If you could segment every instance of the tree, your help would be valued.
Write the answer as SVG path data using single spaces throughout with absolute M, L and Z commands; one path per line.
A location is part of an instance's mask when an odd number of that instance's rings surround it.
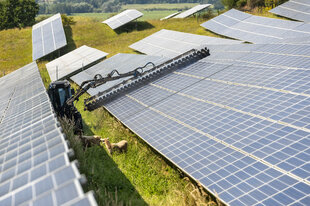
M 224 8 L 230 9 L 236 6 L 236 4 L 237 0 L 221 0 L 222 4 L 226 7 Z
M 32 26 L 35 22 L 35 17 L 39 11 L 39 7 L 35 0 L 4 0 L 0 5 L 0 30 L 4 29 L 15 28 L 15 27 L 20 28 L 28 26 Z

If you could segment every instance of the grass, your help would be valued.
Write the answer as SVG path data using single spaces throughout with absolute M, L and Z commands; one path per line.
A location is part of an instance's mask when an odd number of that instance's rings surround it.
M 125 138 L 129 143 L 128 154 L 117 154 L 109 155 L 104 147 L 95 146 L 83 149 L 80 140 L 73 135 L 70 124 L 63 122 L 64 131 L 75 151 L 76 157 L 80 163 L 80 171 L 88 178 L 88 184 L 85 189 L 95 191 L 97 200 L 100 205 L 210 205 L 216 205 L 215 201 L 201 190 L 180 172 L 168 163 L 164 159 L 102 108 L 92 112 L 83 111 L 83 100 L 88 94 L 84 94 L 76 105 L 83 117 L 86 135 L 96 134 L 105 137 L 109 137 L 113 143 Z M 68 44 L 61 52 L 63 54 L 85 44 L 109 53 L 109 57 L 118 53 L 136 53 L 127 46 L 163 28 L 180 31 L 205 35 L 215 35 L 206 31 L 198 25 L 206 20 L 192 18 L 181 20 L 170 20 L 166 21 L 152 20 L 144 21 L 140 19 L 137 23 L 137 28 L 127 32 L 121 31 L 115 32 L 106 25 L 96 16 L 73 16 L 77 24 L 65 28 Z M 31 62 L 31 28 L 21 29 L 21 30 L 14 29 L 0 32 L 1 43 L 0 62 L 0 71 L 13 71 Z M 45 65 L 49 61 L 55 58 L 56 54 L 52 54 L 37 62 L 44 83 L 47 87 L 50 81 Z
M 136 9 L 141 11 L 144 10 L 183 10 L 191 8 L 199 4 L 197 3 L 179 3 L 177 4 L 127 4 L 122 6 L 122 10 L 129 9 Z
M 0 72 L 1 70 L 0 76 L 2 76 L 4 72 L 7 73 L 11 72 L 19 68 L 32 61 L 32 55 L 31 32 L 31 28 L 24 29 L 14 29 L 4 30 L 0 31 Z
M 169 15 L 177 12 L 179 10 L 156 10 L 152 11 L 148 10 L 145 10 L 141 12 L 144 14 L 141 18 L 137 19 L 140 21 L 151 20 L 156 20 L 160 19 Z M 117 14 L 118 13 L 74 13 L 70 15 L 72 16 L 89 17 L 97 19 L 99 21 L 103 21 Z
M 117 31 L 120 33 L 118 33 L 113 30 L 106 25 L 97 20 L 97 18 L 74 16 L 74 20 L 78 23 L 72 26 L 72 30 L 73 34 L 72 38 L 76 47 L 81 46 L 85 44 L 89 46 L 94 47 L 103 51 L 107 52 L 110 56 L 114 55 L 118 53 L 136 53 L 127 46 L 154 33 L 164 28 L 173 30 L 186 32 L 204 35 L 208 35 L 217 36 L 207 31 L 199 25 L 206 20 L 200 19 L 191 18 L 185 19 L 174 19 L 166 21 L 152 20 L 146 21 L 138 21 L 137 26 L 138 30 L 135 29 L 128 32 Z M 128 29 L 136 26 L 134 22 L 133 24 L 129 24 Z M 90 31 L 96 31 L 94 32 L 88 32 Z
M 182 11 L 193 7 L 199 4 L 197 3 L 182 3 L 178 4 L 131 4 L 123 5 L 121 9 L 121 10 L 132 9 L 136 9 L 140 11 L 144 14 L 143 17 L 142 17 L 138 19 L 144 21 L 147 20 L 154 20 L 162 18 L 167 16 L 178 11 L 182 10 Z M 75 16 L 79 16 L 97 18 L 97 19 L 102 21 L 116 14 L 120 12 L 116 13 L 74 13 L 70 15 Z

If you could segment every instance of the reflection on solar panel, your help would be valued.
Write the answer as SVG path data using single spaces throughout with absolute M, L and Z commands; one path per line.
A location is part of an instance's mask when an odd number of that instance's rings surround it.
M 160 19 L 160 20 L 164 20 L 169 19 L 180 13 L 181 12 L 177 12 L 172 14 L 171 14 L 165 17 Z
M 36 63 L 31 63 L 18 70 L 0 78 L 0 100 L 1 98 L 0 124 L 0 205 L 18 205 L 22 204 L 31 205 L 51 205 L 70 204 L 82 202 L 86 205 L 97 205 L 92 193 L 84 193 L 79 181 L 86 178 L 81 176 L 76 166 L 75 162 L 70 162 L 68 155 L 73 153 L 68 147 L 55 116 L 44 86 L 41 79 Z
M 187 33 L 180 32 L 169 30 L 163 29 L 129 46 L 131 48 L 145 54 L 157 56 L 163 56 L 167 57 L 172 58 L 192 49 L 198 47 L 202 45 L 223 44 L 238 44 L 243 43 L 239 41 L 220 38 L 206 36 Z
M 270 12 L 275 14 L 293 19 L 302 21 L 310 23 L 310 1 L 308 0 L 291 0 L 278 6 L 269 11 Z
M 46 64 L 46 67 L 52 82 L 58 79 L 60 80 L 72 75 L 80 71 L 81 69 L 86 68 L 90 65 L 101 60 L 107 56 L 109 54 L 93 48 L 83 45 L 85 46 L 79 47 L 79 48 L 72 51 Z
M 116 69 L 120 73 L 125 73 L 133 70 L 137 68 L 145 65 L 149 62 L 153 62 L 156 66 L 168 60 L 163 57 L 143 55 L 131 54 L 124 54 L 120 53 L 108 59 L 84 71 L 77 74 L 70 78 L 79 85 L 84 81 L 93 79 L 96 74 L 100 74 L 104 77 L 112 71 Z M 88 93 L 93 96 L 98 94 L 98 93 L 103 91 L 116 85 L 130 78 L 129 77 L 118 80 L 107 82 L 107 83 L 96 88 L 92 88 L 88 90 Z M 145 71 L 153 67 L 148 67 L 143 70 Z
M 210 46 L 211 56 L 178 70 L 124 95 L 105 104 L 106 108 L 134 132 L 165 157 L 194 179 L 200 183 L 213 194 L 217 193 L 222 201 L 230 205 L 293 205 L 294 203 L 307 205 L 310 200 L 310 87 L 310 57 L 306 54 L 310 46 L 294 45 L 243 45 L 216 46 Z M 240 64 L 233 61 L 220 63 L 211 61 L 212 55 L 232 50 L 226 54 L 228 59 L 248 59 L 251 64 Z M 239 51 L 242 55 L 230 56 L 235 51 Z M 264 61 L 266 65 L 259 64 Z M 274 68 L 273 65 L 281 65 Z
M 40 22 L 32 27 L 32 36 L 33 60 L 36 60 L 58 49 L 63 47 L 67 44 L 65 35 L 60 14 L 57 14 L 53 16 L 41 22 Z
M 201 4 L 203 5 L 198 5 L 192 8 L 181 13 L 174 17 L 172 18 L 185 18 L 190 16 L 209 7 L 210 6 L 212 5 L 210 4 Z
M 113 29 L 113 30 L 118 28 L 144 15 L 140 12 L 134 9 L 128 9 L 130 10 L 126 10 L 102 22 L 103 23 L 107 24 L 109 27 Z
M 264 17 L 256 16 L 241 12 L 234 9 L 232 9 L 227 12 L 216 17 L 200 25 L 205 28 L 219 34 L 237 39 L 244 40 L 249 42 L 258 43 L 275 43 L 280 41 L 286 39 L 301 37 L 310 37 L 310 24 L 306 24 L 301 22 L 290 21 Z

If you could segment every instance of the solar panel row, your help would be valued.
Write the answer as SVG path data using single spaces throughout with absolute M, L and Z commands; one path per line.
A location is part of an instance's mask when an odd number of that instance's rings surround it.
M 181 12 L 176 12 L 174 13 L 169 15 L 165 17 L 160 19 L 160 20 L 164 20 L 169 19 L 175 16 Z
M 174 18 L 185 18 L 190 16 L 207 8 L 211 6 L 211 4 L 204 4 L 195 6 L 194 7 L 179 14 L 173 17 Z
M 297 20 L 299 20 L 305 22 L 310 22 L 310 1 L 304 0 L 291 0 L 289 1 L 284 3 L 270 10 L 269 12 L 282 16 Z
M 84 45 L 46 64 L 46 65 L 51 81 L 60 80 L 69 77 L 83 69 L 84 69 L 106 57 L 108 54 L 97 49 L 89 47 Z
M 113 30 L 118 28 L 134 20 L 143 16 L 143 13 L 139 12 L 138 10 L 132 9 L 128 9 L 102 22 L 103 23 L 107 24 L 109 27 L 113 29 Z
M 56 50 L 63 47 L 67 44 L 65 35 L 62 23 L 61 14 L 57 14 L 53 16 L 41 22 L 40 22 L 32 27 L 32 46 L 33 50 L 32 52 L 33 60 L 36 60 L 46 55 L 51 53 Z
M 292 205 L 296 203 L 306 205 L 310 200 L 310 149 L 310 121 L 309 116 L 310 112 L 309 57 L 305 55 L 310 46 L 306 45 L 246 45 L 210 46 L 211 56 L 189 66 L 180 69 L 116 99 L 106 103 L 105 107 L 128 127 L 160 153 L 201 184 L 213 194 L 217 193 L 222 201 L 230 205 Z M 304 60 L 292 62 L 297 65 L 282 66 L 281 56 L 288 58 L 301 56 Z M 256 62 L 268 57 L 274 66 L 258 64 Z M 241 54 L 224 61 L 233 52 Z M 243 62 L 237 61 L 241 58 L 249 58 Z M 223 61 L 217 60 L 218 56 L 222 56 Z M 249 55 L 253 53 L 260 56 Z
M 83 81 L 93 79 L 96 74 L 100 74 L 104 77 L 108 75 L 111 71 L 116 69 L 120 73 L 126 73 L 135 69 L 143 66 L 149 62 L 153 62 L 156 66 L 168 60 L 164 57 L 152 56 L 143 55 L 129 54 L 124 54 L 120 53 L 108 59 L 98 64 L 97 64 L 90 68 L 71 77 L 72 80 L 79 85 L 81 85 Z M 128 77 L 122 79 L 111 81 L 96 88 L 92 88 L 88 90 L 88 93 L 92 95 L 92 96 L 96 95 L 100 92 L 112 87 L 132 77 Z M 143 70 L 145 71 L 153 67 L 147 67 Z
M 19 205 L 23 204 L 32 205 L 42 205 L 79 204 L 81 200 L 86 205 L 97 205 L 92 194 L 84 194 L 79 180 L 85 180 L 85 177 L 81 176 L 76 166 L 75 162 L 70 162 L 68 155 L 72 155 L 72 151 L 68 147 L 54 113 L 39 73 L 37 65 L 33 62 L 5 76 L 0 79 L 1 93 L 2 109 L 0 127 L 0 205 Z
M 310 24 L 307 24 L 299 22 L 284 20 L 251 15 L 234 9 L 232 9 L 227 12 L 216 17 L 200 25 L 205 28 L 219 34 L 237 39 L 255 43 L 276 43 L 282 41 L 289 42 L 290 38 L 305 37 L 310 37 Z
M 239 41 L 220 38 L 206 36 L 187 33 L 174 31 L 170 30 L 163 29 L 135 43 L 130 45 L 129 47 L 140 52 L 148 55 L 161 56 L 171 58 L 175 57 L 192 49 L 198 47 L 202 45 L 223 44 L 239 44 L 243 42 Z

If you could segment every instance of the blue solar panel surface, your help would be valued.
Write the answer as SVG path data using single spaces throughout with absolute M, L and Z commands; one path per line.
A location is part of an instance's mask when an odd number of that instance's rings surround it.
M 67 44 L 64 29 L 62 23 L 61 14 L 57 14 L 43 21 L 38 23 L 32 27 L 32 54 L 33 60 L 36 60 L 46 55 L 51 53 L 56 50 L 63 47 Z
M 310 23 L 310 1 L 304 0 L 291 0 L 289 1 L 284 3 L 270 10 L 269 12 L 282 16 L 292 19 L 293 19 Z
M 179 69 L 174 72 L 126 94 L 117 99 L 105 104 L 107 109 L 151 146 L 212 193 L 217 194 L 222 201 L 230 205 L 307 205 L 310 201 L 310 93 L 310 72 L 310 63 L 305 54 L 310 46 L 294 45 L 234 45 L 222 46 L 218 45 L 210 48 L 211 55 L 189 66 Z M 226 50 L 226 54 L 237 52 L 244 54 L 228 61 L 224 60 L 220 61 L 212 56 L 222 56 L 217 54 Z M 303 58 L 303 63 L 298 59 L 287 66 L 282 65 L 281 56 Z M 267 58 L 270 54 L 269 61 L 264 65 L 257 63 L 262 58 Z M 245 57 L 248 61 L 237 61 Z M 251 53 L 262 54 L 255 57 Z
M 205 45 L 234 44 L 240 44 L 243 42 L 239 41 L 233 40 L 214 37 L 193 34 L 163 29 L 141 40 L 130 45 L 129 47 L 142 53 L 149 55 L 158 56 L 162 56 L 172 58 L 182 54 L 192 49 L 200 46 Z
M 69 78 L 79 85 L 81 85 L 83 81 L 92 80 L 97 73 L 103 76 L 101 77 L 105 77 L 114 70 L 117 70 L 120 74 L 125 73 L 132 71 L 137 68 L 145 66 L 149 62 L 153 62 L 156 66 L 168 60 L 164 57 L 144 55 L 130 54 L 120 53 L 99 63 L 86 70 L 75 75 Z M 87 92 L 93 96 L 97 94 L 122 82 L 132 77 L 128 77 L 108 82 L 96 88 L 90 88 Z M 142 70 L 146 71 L 149 69 L 153 68 L 152 65 L 149 65 Z
M 51 205 L 70 204 L 84 200 L 85 205 L 97 205 L 92 193 L 84 194 L 82 187 L 78 180 L 86 179 L 79 172 L 75 162 L 70 162 L 68 154 L 72 154 L 72 150 L 69 149 L 59 124 L 55 116 L 44 86 L 36 63 L 31 63 L 1 78 L 0 83 L 1 87 L 0 91 L 1 103 L 6 106 L 1 107 L 0 120 L 0 205 Z M 50 197 L 54 197 L 49 199 L 44 197 Z
M 216 33 L 233 38 L 255 43 L 274 43 L 285 40 L 289 42 L 290 38 L 305 37 L 310 37 L 310 24 L 300 22 L 270 18 L 260 16 L 256 16 L 252 15 L 233 9 L 232 9 L 200 25 L 201 26 Z

